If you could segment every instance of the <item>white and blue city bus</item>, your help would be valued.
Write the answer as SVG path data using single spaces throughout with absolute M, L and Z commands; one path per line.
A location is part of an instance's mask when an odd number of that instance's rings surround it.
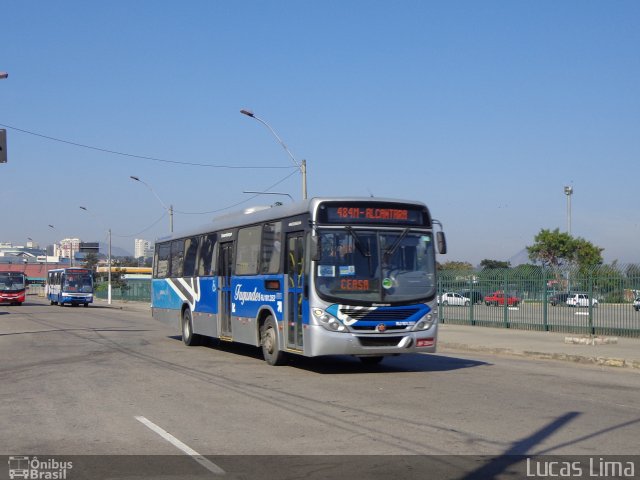
M 81 304 L 88 308 L 89 303 L 93 303 L 94 291 L 94 280 L 92 271 L 86 268 L 72 267 L 67 268 L 53 269 L 48 271 L 47 276 L 47 282 L 45 286 L 46 295 L 52 305 L 59 305 L 70 304 L 74 306 Z
M 197 345 L 205 336 L 262 347 L 264 358 L 271 365 L 282 364 L 288 353 L 308 356 L 355 355 L 365 363 L 378 363 L 385 356 L 416 352 L 435 352 L 437 341 L 437 315 L 435 242 L 440 253 L 447 253 L 444 232 L 434 232 L 434 223 L 427 207 L 421 202 L 372 198 L 316 198 L 293 204 L 258 208 L 217 218 L 202 228 L 158 239 L 155 248 L 152 285 L 152 316 L 180 331 L 185 345 Z

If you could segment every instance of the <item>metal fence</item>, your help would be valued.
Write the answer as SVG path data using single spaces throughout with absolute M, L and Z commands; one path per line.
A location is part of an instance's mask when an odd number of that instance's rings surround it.
M 599 335 L 614 335 L 640 338 L 640 312 L 634 309 L 633 302 L 640 294 L 640 265 L 621 266 L 607 265 L 589 269 L 571 269 L 555 270 L 532 266 L 523 266 L 507 269 L 488 269 L 480 271 L 439 271 L 438 290 L 441 297 L 444 293 L 455 292 L 475 301 L 469 301 L 467 305 L 439 304 L 439 314 L 443 323 Z M 565 295 L 578 293 L 586 294 L 590 300 L 577 307 L 567 306 Z M 495 292 L 503 292 L 513 300 L 508 302 L 485 302 L 485 297 Z
M 126 285 L 116 288 L 112 288 L 112 300 L 133 301 L 151 301 L 151 278 L 147 279 L 126 279 Z M 95 296 L 102 299 L 107 299 L 108 291 L 108 284 L 105 282 L 101 282 L 95 284 Z
M 439 316 L 443 323 L 584 334 L 640 337 L 640 312 L 634 309 L 632 301 L 640 295 L 640 265 L 618 266 L 607 265 L 587 270 L 573 269 L 555 270 L 526 266 L 507 269 L 490 269 L 479 271 L 439 271 L 438 288 L 439 295 L 449 292 L 456 292 L 472 300 L 465 306 L 439 304 Z M 112 288 L 112 299 L 126 301 L 151 301 L 151 279 L 128 279 L 125 288 Z M 556 304 L 553 297 L 560 293 L 583 293 L 598 302 L 578 307 L 568 307 L 564 300 Z M 518 299 L 517 306 L 510 302 L 504 302 L 499 306 L 486 305 L 483 298 L 498 291 Z M 107 298 L 107 283 L 97 283 L 96 296 L 103 299 Z

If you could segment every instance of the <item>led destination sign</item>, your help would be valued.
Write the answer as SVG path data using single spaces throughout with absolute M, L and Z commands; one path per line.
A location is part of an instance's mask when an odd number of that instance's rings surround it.
M 429 217 L 426 209 L 414 206 L 397 204 L 378 204 L 370 202 L 362 203 L 347 202 L 341 203 L 333 202 L 330 204 L 325 204 L 320 207 L 319 212 L 319 221 L 323 223 L 340 224 L 360 224 L 364 223 L 377 224 L 408 225 L 429 225 Z

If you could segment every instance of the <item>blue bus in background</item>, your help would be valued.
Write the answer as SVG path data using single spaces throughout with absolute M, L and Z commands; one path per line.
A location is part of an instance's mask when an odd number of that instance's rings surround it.
M 61 305 L 68 304 L 76 306 L 81 304 L 88 308 L 89 303 L 93 303 L 94 293 L 94 278 L 93 273 L 90 269 L 75 267 L 64 268 L 49 270 L 47 274 L 47 282 L 45 286 L 46 297 L 50 300 L 51 305 Z
M 416 352 L 435 352 L 437 343 L 436 250 L 446 254 L 446 243 L 443 231 L 434 232 L 434 222 L 426 205 L 420 202 L 388 199 L 343 197 L 339 198 L 315 198 L 292 204 L 254 208 L 221 217 L 201 228 L 156 240 L 152 284 L 152 316 L 180 331 L 185 345 L 197 345 L 205 336 L 261 347 L 265 361 L 271 365 L 281 365 L 289 354 L 309 356 L 338 355 L 355 355 L 365 363 L 379 363 L 385 356 Z

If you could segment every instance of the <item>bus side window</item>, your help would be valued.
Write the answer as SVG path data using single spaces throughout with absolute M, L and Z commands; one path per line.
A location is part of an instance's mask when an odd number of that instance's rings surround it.
M 237 250 L 235 266 L 235 273 L 238 275 L 254 275 L 258 273 L 259 254 L 260 250 L 262 226 L 253 226 L 240 229 L 238 233 Z
M 263 230 L 261 252 L 261 261 L 260 272 L 264 274 L 277 273 L 280 271 L 281 254 L 281 222 L 265 223 Z
M 166 278 L 169 273 L 170 244 L 171 243 L 164 243 L 157 246 L 157 255 L 156 278 Z
M 185 241 L 181 239 L 172 241 L 171 246 L 171 268 L 170 273 L 171 277 L 183 277 L 183 267 L 184 247 Z
M 198 237 L 193 237 L 185 240 L 185 250 L 183 268 L 183 277 L 191 277 L 195 276 L 196 264 L 196 257 L 198 249 L 199 239 Z
M 197 276 L 212 276 L 215 272 L 214 252 L 216 243 L 216 238 L 215 234 L 208 234 L 202 238 L 202 244 L 200 249 L 200 253 L 198 261 Z

